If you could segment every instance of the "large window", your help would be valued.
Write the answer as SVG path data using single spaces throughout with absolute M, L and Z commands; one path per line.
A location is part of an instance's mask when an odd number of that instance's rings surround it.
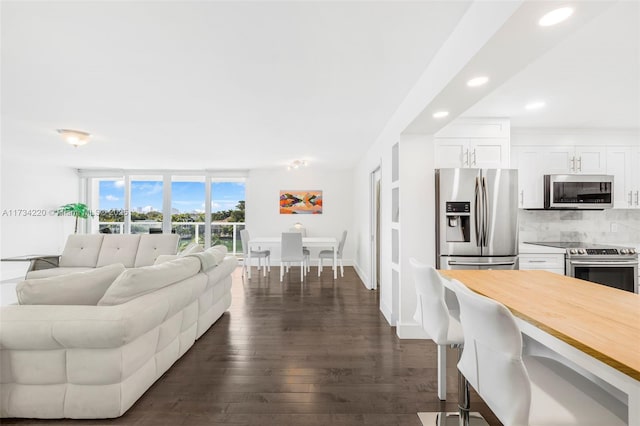
M 125 182 L 123 178 L 117 178 L 115 179 L 96 179 L 94 193 L 97 193 L 95 209 L 98 216 L 93 218 L 98 221 L 97 225 L 100 232 L 117 233 L 124 233 L 125 213 Z
M 245 212 L 245 179 L 226 179 L 209 178 L 204 175 L 192 176 L 162 174 L 146 175 L 128 175 L 122 177 L 87 177 L 89 206 L 100 213 L 91 221 L 90 232 L 129 233 L 133 234 L 162 232 L 170 230 L 180 236 L 179 245 L 180 250 L 193 241 L 206 248 L 210 245 L 222 244 L 226 246 L 230 253 L 243 253 L 239 231 L 244 228 Z M 210 193 L 206 192 L 210 184 Z
M 196 242 L 204 247 L 205 237 L 205 181 L 204 177 L 173 177 L 171 185 L 171 214 L 172 230 L 180 235 L 180 249 L 192 242 Z
M 131 177 L 130 196 L 130 207 L 131 219 L 130 234 L 162 232 L 163 223 L 163 180 L 161 176 Z
M 213 181 L 211 185 L 211 225 L 212 245 L 221 244 L 226 245 L 230 253 L 235 248 L 236 252 L 242 252 L 241 240 L 239 234 L 240 230 L 244 229 L 245 213 L 245 182 Z

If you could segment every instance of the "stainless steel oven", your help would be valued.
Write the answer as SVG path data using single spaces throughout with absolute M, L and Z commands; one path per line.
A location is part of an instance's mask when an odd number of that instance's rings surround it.
M 627 291 L 638 293 L 638 254 L 634 248 L 579 242 L 530 242 L 534 244 L 565 249 L 565 275 Z
M 630 292 L 638 293 L 638 256 L 634 249 L 624 249 L 610 248 L 608 249 L 574 249 L 577 253 L 568 253 L 566 259 L 566 275 L 585 280 L 598 283 Z

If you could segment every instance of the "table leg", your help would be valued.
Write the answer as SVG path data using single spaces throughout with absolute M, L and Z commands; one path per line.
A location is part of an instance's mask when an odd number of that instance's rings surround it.
M 640 387 L 638 387 L 628 394 L 628 425 L 640 425 Z

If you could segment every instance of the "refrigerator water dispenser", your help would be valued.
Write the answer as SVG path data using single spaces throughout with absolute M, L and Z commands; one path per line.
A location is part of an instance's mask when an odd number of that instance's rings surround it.
M 446 215 L 447 223 L 445 237 L 447 242 L 470 242 L 470 202 L 446 202 Z

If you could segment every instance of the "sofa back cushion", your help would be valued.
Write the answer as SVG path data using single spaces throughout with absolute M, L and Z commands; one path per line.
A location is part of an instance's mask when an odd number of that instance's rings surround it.
M 160 255 L 172 255 L 177 254 L 179 235 L 175 234 L 141 234 L 135 261 L 134 267 L 138 268 L 153 265 L 156 259 Z
M 110 235 L 106 234 L 104 237 L 98 258 L 96 267 L 99 267 L 116 263 L 122 263 L 126 268 L 130 268 L 134 267 L 137 252 L 141 236 L 137 234 L 132 235 L 128 234 L 121 235 L 115 234 Z
M 95 234 L 90 235 L 82 234 L 74 234 L 69 236 L 59 262 L 59 267 L 96 267 L 97 262 L 100 250 L 103 240 L 104 234 Z
M 199 244 L 195 242 L 193 242 L 189 244 L 179 253 L 180 256 L 184 256 L 189 254 L 198 253 L 204 252 L 204 251 L 203 247 Z
M 19 304 L 24 305 L 96 305 L 104 295 L 107 289 L 125 269 L 124 264 L 114 264 L 82 272 L 76 272 L 54 277 L 35 279 L 28 279 L 17 284 L 16 291 Z
M 101 300 L 99 300 L 98 305 L 116 305 L 121 304 L 141 296 L 198 274 L 201 266 L 199 260 L 192 257 L 183 257 L 156 265 L 136 268 L 127 270 L 120 275 L 107 290 Z

